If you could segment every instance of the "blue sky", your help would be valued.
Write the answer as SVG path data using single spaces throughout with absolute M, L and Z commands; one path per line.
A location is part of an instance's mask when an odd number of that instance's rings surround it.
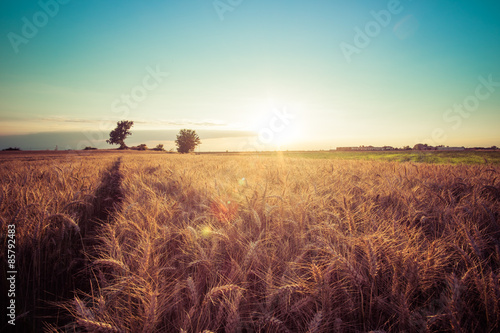
M 25 148 L 81 147 L 86 145 L 107 147 L 104 141 L 116 121 L 126 119 L 135 121 L 134 130 L 143 134 L 127 139 L 128 144 L 163 142 L 169 148 L 179 128 L 191 128 L 207 134 L 201 150 L 326 149 L 338 146 L 375 145 L 411 145 L 421 142 L 454 146 L 500 145 L 500 3 L 493 1 L 304 1 L 220 0 L 87 1 L 69 0 L 15 1 L 0 2 L 0 148 L 14 143 Z M 55 134 L 50 141 L 40 141 L 37 133 L 66 133 L 65 140 Z

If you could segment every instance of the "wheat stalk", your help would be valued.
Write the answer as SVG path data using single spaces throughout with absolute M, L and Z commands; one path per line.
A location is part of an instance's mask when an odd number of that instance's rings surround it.
M 197 304 L 199 298 L 195 283 L 194 282 L 193 278 L 191 276 L 187 278 L 186 282 L 191 295 L 191 299 L 193 303 L 193 304 Z
M 102 259 L 97 259 L 92 263 L 96 266 L 107 266 L 115 268 L 117 271 L 128 272 L 130 271 L 130 268 L 123 262 L 115 259 L 109 258 L 100 258 Z
M 107 323 L 83 318 L 78 318 L 77 320 L 78 324 L 86 328 L 89 332 L 110 333 L 118 333 L 122 332 L 121 330 Z
M 320 326 L 322 322 L 323 318 L 323 313 L 322 311 L 318 311 L 310 322 L 308 326 L 308 333 L 315 333 L 319 332 Z
M 209 301 L 213 303 L 215 302 L 215 300 L 221 296 L 234 291 L 239 292 L 243 292 L 244 290 L 243 288 L 233 284 L 227 284 L 229 285 L 225 285 L 217 287 L 212 288 L 205 296 L 203 303 L 203 304 L 207 304 Z

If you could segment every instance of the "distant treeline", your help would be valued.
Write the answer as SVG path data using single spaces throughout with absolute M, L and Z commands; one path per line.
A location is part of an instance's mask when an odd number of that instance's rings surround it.
M 426 150 L 449 151 L 453 151 L 476 150 L 498 150 L 497 146 L 485 147 L 479 147 L 465 148 L 464 146 L 460 147 L 453 147 L 441 145 L 435 147 L 427 144 L 416 144 L 413 148 L 406 146 L 402 148 L 396 148 L 389 146 L 378 147 L 370 146 L 348 147 L 337 147 L 336 150 L 341 151 L 383 151 L 406 150 Z

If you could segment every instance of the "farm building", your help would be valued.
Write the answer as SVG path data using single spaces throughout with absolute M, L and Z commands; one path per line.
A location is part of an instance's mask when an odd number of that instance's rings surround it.
M 437 150 L 440 151 L 464 151 L 465 149 L 465 147 L 437 147 Z
M 389 146 L 380 147 L 366 146 L 362 146 L 358 147 L 337 147 L 336 150 L 339 151 L 381 151 L 394 150 L 394 148 Z

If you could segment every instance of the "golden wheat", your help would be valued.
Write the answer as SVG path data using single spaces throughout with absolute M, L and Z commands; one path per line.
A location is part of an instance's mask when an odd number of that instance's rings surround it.
M 117 155 L 110 155 L 92 175 L 70 163 L 49 167 L 39 160 L 34 168 L 17 161 L 17 174 L 1 167 L 0 202 L 2 229 L 7 221 L 18 220 L 20 243 L 32 244 L 25 249 L 35 248 L 30 240 L 38 238 L 43 250 L 38 252 L 35 262 L 39 263 L 65 252 L 69 262 L 84 263 L 78 273 L 90 280 L 90 285 L 73 304 L 79 308 L 71 312 L 73 325 L 87 330 L 219 332 L 258 331 L 328 332 L 409 331 L 495 331 L 500 329 L 500 186 L 496 177 L 500 170 L 498 166 L 436 165 L 384 162 L 320 160 L 252 155 L 226 156 L 122 153 L 121 163 L 115 163 Z M 37 263 L 33 276 L 48 279 L 48 272 Z M 108 216 L 90 228 L 87 222 L 96 216 Z M 67 252 L 69 242 L 85 244 Z M 96 163 L 91 157 L 74 160 Z M 58 282 L 57 288 L 68 288 Z M 114 193 L 118 185 L 121 195 Z

